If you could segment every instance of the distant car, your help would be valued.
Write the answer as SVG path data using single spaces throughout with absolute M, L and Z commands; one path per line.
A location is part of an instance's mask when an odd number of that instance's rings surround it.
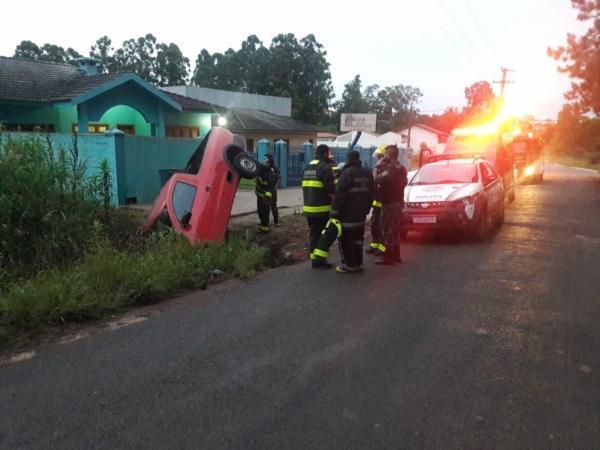
M 544 160 L 542 143 L 531 133 L 515 136 L 510 145 L 515 162 L 516 178 L 523 183 L 542 183 L 544 174 Z
M 258 168 L 257 163 L 251 155 L 245 151 L 245 140 L 223 128 L 213 128 L 203 139 L 182 172 L 173 174 L 161 189 L 144 226 L 146 230 L 153 228 L 159 220 L 187 237 L 192 242 L 221 242 L 224 238 L 240 178 L 255 178 Z
M 427 164 L 420 168 L 410 181 L 405 191 L 405 206 L 402 225 L 402 232 L 404 236 L 410 231 L 418 231 L 444 229 L 449 230 L 463 230 L 476 239 L 482 240 L 486 237 L 491 221 L 499 227 L 504 223 L 504 188 L 502 179 L 495 172 L 487 160 L 481 158 L 469 159 L 458 158 L 441 160 Z

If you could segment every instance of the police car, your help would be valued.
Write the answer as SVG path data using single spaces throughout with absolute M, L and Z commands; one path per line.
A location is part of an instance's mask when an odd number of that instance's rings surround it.
M 505 192 L 502 179 L 496 174 L 487 160 L 480 158 L 451 158 L 437 161 L 422 166 L 411 179 L 405 191 L 405 205 L 402 226 L 403 237 L 409 231 L 420 231 L 441 229 L 448 230 L 461 230 L 467 232 L 470 237 L 480 240 L 485 238 L 492 224 L 500 227 L 504 221 L 504 198 Z

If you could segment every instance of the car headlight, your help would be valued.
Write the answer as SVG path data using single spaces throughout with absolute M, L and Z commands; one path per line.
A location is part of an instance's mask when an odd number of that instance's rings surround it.
M 535 171 L 535 166 L 533 165 L 529 165 L 531 166 L 526 167 L 524 171 L 524 175 L 528 177 L 534 175 Z

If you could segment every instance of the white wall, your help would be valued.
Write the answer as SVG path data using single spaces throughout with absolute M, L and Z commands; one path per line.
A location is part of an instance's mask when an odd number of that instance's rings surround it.
M 161 89 L 178 94 L 224 107 L 227 108 L 237 108 L 261 110 L 277 115 L 291 117 L 291 112 L 292 102 L 291 98 L 246 93 L 206 88 L 195 86 L 169 86 Z
M 429 148 L 439 153 L 443 152 L 443 148 L 445 147 L 445 144 L 438 144 L 438 134 L 418 127 L 412 127 L 411 131 L 411 135 L 410 144 L 411 148 L 418 150 L 420 146 L 421 142 L 425 142 Z M 403 144 L 407 145 L 408 129 L 404 129 L 400 133 L 403 137 Z

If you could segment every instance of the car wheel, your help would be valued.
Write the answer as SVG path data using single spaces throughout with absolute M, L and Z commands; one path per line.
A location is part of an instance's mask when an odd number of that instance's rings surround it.
M 473 227 L 472 234 L 474 240 L 478 241 L 482 241 L 486 239 L 488 230 L 488 218 L 487 209 L 484 208 L 481 212 L 476 222 Z
M 509 192 L 507 196 L 509 203 L 512 203 L 515 199 L 515 195 L 514 186 Z
M 256 162 L 252 156 L 247 153 L 243 152 L 238 154 L 234 157 L 232 162 L 235 168 L 243 178 L 251 179 L 256 177 L 258 171 L 258 167 Z
M 497 227 L 497 228 L 501 228 L 504 223 L 505 219 L 505 208 L 503 200 L 500 207 L 500 210 L 496 217 L 496 221 L 495 223 Z

